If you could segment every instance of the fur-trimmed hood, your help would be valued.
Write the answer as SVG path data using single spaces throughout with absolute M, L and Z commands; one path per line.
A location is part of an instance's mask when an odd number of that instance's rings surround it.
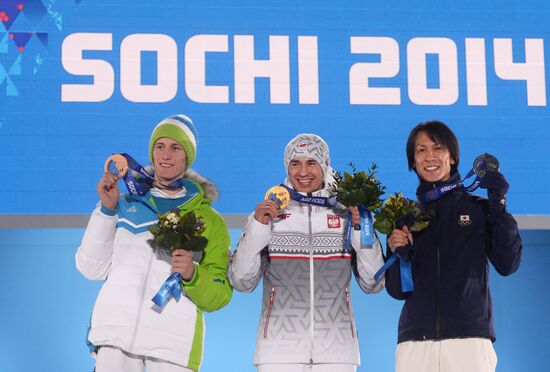
M 219 197 L 219 192 L 216 186 L 213 182 L 192 169 L 188 169 L 184 175 L 184 177 L 196 182 L 204 189 L 205 195 L 209 200 L 216 201 Z
M 200 174 L 196 171 L 192 169 L 188 169 L 185 173 L 182 178 L 187 178 L 199 184 L 204 190 L 206 198 L 210 199 L 210 200 L 214 201 L 218 200 L 219 196 L 219 192 L 215 184 L 210 180 Z M 145 168 L 145 169 L 150 175 L 154 176 L 155 171 L 154 166 L 150 165 Z

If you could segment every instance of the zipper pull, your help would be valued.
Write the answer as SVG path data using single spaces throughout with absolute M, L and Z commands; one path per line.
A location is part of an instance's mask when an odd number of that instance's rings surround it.
M 272 288 L 270 292 L 269 305 L 272 306 L 274 301 L 275 293 L 275 286 L 272 286 Z

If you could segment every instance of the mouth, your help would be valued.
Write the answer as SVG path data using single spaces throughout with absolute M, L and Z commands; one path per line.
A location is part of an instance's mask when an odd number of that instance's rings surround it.
M 429 166 L 425 166 L 424 169 L 425 171 L 430 173 L 431 172 L 435 172 L 439 170 L 440 166 L 432 165 L 427 165 Z
M 310 186 L 313 183 L 313 179 L 309 178 L 305 178 L 299 179 L 297 178 L 296 180 L 299 185 L 306 187 Z
M 170 168 L 174 166 L 173 164 L 163 163 L 159 163 L 159 166 L 162 168 Z

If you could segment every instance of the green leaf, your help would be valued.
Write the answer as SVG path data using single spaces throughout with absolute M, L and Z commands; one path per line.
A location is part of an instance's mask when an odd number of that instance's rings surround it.
M 388 219 L 381 219 L 377 218 L 373 225 L 375 229 L 382 233 L 387 235 L 391 233 L 392 232 L 394 228 L 394 224 Z

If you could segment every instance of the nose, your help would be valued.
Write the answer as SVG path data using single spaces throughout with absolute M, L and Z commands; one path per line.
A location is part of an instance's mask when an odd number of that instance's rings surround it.
M 303 164 L 301 164 L 299 165 L 298 174 L 301 175 L 305 175 L 307 172 L 307 166 Z
M 430 149 L 427 149 L 426 152 L 426 160 L 433 160 L 434 158 L 434 151 Z

